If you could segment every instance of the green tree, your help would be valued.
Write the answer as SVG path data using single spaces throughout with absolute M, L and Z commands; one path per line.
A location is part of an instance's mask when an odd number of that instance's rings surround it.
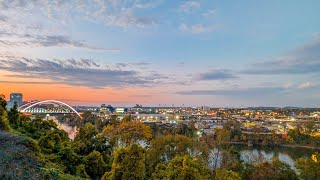
M 6 109 L 4 109 L 1 105 L 0 108 L 0 130 L 6 131 L 10 131 L 11 129 L 9 121 L 7 117 L 7 113 Z
M 34 139 L 39 139 L 47 134 L 47 132 L 52 131 L 57 131 L 61 132 L 61 138 L 65 139 L 69 139 L 68 138 L 67 134 L 63 131 L 61 130 L 58 128 L 56 123 L 51 120 L 47 121 L 48 120 L 42 120 L 42 118 L 41 117 L 37 117 L 34 119 L 30 120 L 27 118 L 23 118 L 21 125 L 22 127 L 20 128 L 21 132 L 25 133 L 28 136 L 33 138 Z M 64 134 L 62 137 L 63 132 L 65 133 Z
M 76 167 L 76 176 L 87 179 L 91 178 L 90 177 L 86 172 L 85 169 L 85 165 L 82 164 Z
M 297 160 L 295 166 L 298 170 L 300 173 L 300 175 L 301 179 L 312 180 L 316 180 L 320 179 L 320 153 L 316 152 L 317 153 L 313 154 L 311 158 L 301 158 Z
M 82 160 L 80 156 L 74 152 L 74 151 L 70 146 L 66 145 L 64 146 L 63 146 L 57 154 L 58 156 L 58 162 L 63 165 L 65 169 L 65 173 L 76 174 L 78 173 L 78 169 L 77 169 Z
M 175 133 L 183 135 L 191 138 L 195 136 L 196 134 L 197 129 L 195 128 L 194 123 L 193 121 L 188 124 L 188 125 L 183 123 L 179 124 L 175 131 Z
M 83 155 L 87 155 L 94 150 L 96 150 L 102 152 L 106 150 L 107 150 L 106 141 L 104 137 L 98 134 L 98 132 L 97 128 L 90 123 L 86 123 L 84 126 L 80 127 L 79 131 L 76 136 L 74 140 L 74 144 L 75 148 L 79 154 Z
M 114 153 L 114 162 L 113 160 L 111 171 L 106 173 L 105 174 L 102 179 L 118 180 L 121 179 L 133 179 L 142 180 L 146 178 L 145 157 L 145 151 L 141 146 L 134 144 L 133 144 L 128 147 L 116 149 Z
M 160 164 L 157 164 L 155 171 L 152 174 L 151 179 L 154 180 L 161 180 L 166 179 L 167 174 L 166 169 L 167 168 L 166 164 L 162 163 L 158 163 Z
M 39 147 L 40 147 L 42 152 L 45 153 L 49 154 L 52 153 L 56 153 L 60 150 L 61 146 L 61 144 L 63 141 L 58 131 L 53 131 L 55 130 L 51 131 L 50 131 L 44 136 L 39 139 Z
M 167 163 L 177 155 L 187 155 L 192 148 L 192 140 L 189 138 L 185 136 L 177 134 L 178 135 L 168 135 L 160 137 L 157 138 L 151 141 L 151 145 L 149 149 L 147 151 L 147 171 L 149 177 L 151 174 L 159 163 Z
M 241 180 L 241 176 L 236 172 L 230 170 L 220 169 L 218 171 L 217 169 L 216 175 L 214 179 L 217 180 Z
M 315 130 L 317 130 L 315 125 L 317 124 L 314 122 L 307 122 L 305 125 L 304 131 L 305 133 L 310 135 L 311 134 L 315 132 L 317 131 Z
M 197 159 L 189 157 L 190 156 L 184 155 L 186 156 L 177 156 L 169 162 L 169 163 L 166 169 L 166 179 L 185 180 L 205 180 L 210 179 L 210 174 L 208 170 L 202 162 Z
M 82 113 L 81 125 L 82 124 L 84 124 L 89 123 L 94 124 L 97 118 L 97 117 L 92 114 L 92 112 L 88 111 L 86 111 Z
M 13 109 L 12 107 L 8 113 L 8 118 L 11 125 L 11 127 L 15 128 L 15 129 L 19 127 L 20 125 L 20 116 L 19 114 L 17 102 L 14 102 L 14 104 Z
M 100 179 L 103 175 L 106 170 L 107 165 L 106 164 L 103 159 L 102 154 L 101 156 L 100 152 L 94 150 L 88 155 L 84 158 L 85 164 L 85 170 L 89 176 L 93 179 Z

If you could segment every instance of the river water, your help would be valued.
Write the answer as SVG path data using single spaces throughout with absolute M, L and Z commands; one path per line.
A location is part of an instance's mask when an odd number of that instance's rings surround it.
M 266 160 L 270 161 L 273 157 L 277 157 L 282 161 L 290 165 L 292 169 L 296 170 L 294 166 L 296 160 L 300 158 L 310 158 L 313 153 L 319 151 L 320 150 L 303 148 L 293 147 L 248 147 L 244 145 L 237 145 L 233 147 L 238 150 L 239 153 L 240 151 L 240 158 L 244 161 L 249 163 L 255 160 L 259 159 L 259 157 L 261 157 Z

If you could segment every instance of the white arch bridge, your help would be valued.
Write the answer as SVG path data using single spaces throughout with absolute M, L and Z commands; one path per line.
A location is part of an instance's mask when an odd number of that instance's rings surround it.
M 55 100 L 45 100 L 41 101 L 34 101 L 19 107 L 18 110 L 22 113 L 42 114 L 75 114 L 79 116 L 81 119 L 81 115 L 73 108 L 69 105 L 63 102 Z M 49 108 L 37 107 L 38 105 L 42 105 L 52 104 L 60 106 L 57 108 Z

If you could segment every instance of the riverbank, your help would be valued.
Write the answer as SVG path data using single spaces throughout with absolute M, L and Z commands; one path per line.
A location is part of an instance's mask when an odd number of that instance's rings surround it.
M 276 146 L 281 147 L 285 147 L 298 148 L 302 148 L 313 149 L 320 150 L 320 147 L 314 146 L 303 145 L 295 144 L 281 144 Z M 247 143 L 243 142 L 230 142 L 230 144 L 243 145 L 247 145 Z M 259 144 L 253 144 L 255 145 L 264 146 L 266 145 L 262 145 L 261 143 Z

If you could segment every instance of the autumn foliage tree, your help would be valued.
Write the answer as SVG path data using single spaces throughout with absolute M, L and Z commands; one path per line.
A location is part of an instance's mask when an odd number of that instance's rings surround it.
M 147 141 L 151 140 L 152 136 L 152 131 L 150 127 L 140 122 L 130 121 L 125 121 L 118 124 L 108 125 L 103 131 L 103 135 L 105 135 L 109 140 L 115 144 L 115 146 L 129 146 L 133 144 L 138 143 L 139 140 L 143 140 Z
M 295 166 L 298 170 L 300 173 L 300 177 L 303 179 L 313 180 L 320 179 L 320 153 L 317 152 L 313 154 L 311 158 L 301 158 L 297 160 Z

